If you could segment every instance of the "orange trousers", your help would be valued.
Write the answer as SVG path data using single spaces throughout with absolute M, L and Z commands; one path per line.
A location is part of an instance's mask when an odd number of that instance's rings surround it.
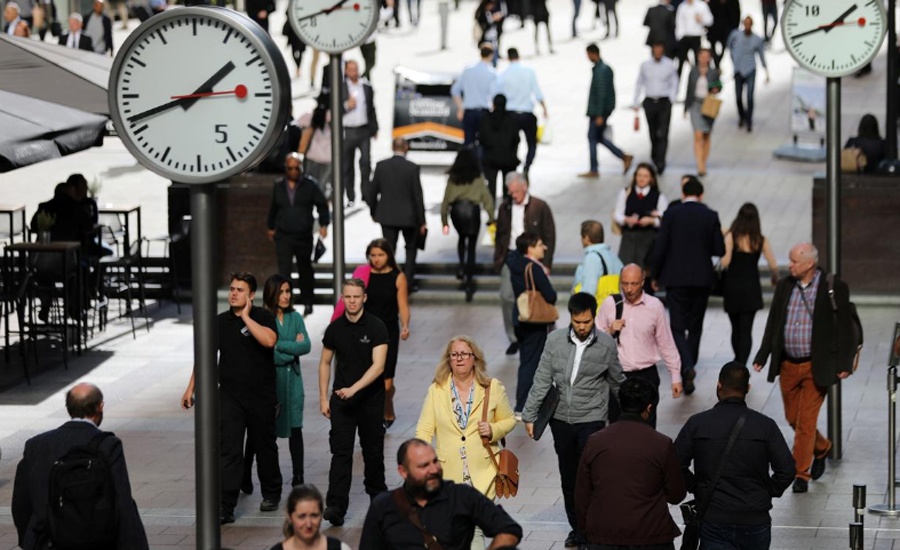
M 819 411 L 826 397 L 827 388 L 817 386 L 813 379 L 811 362 L 795 363 L 784 360 L 781 365 L 780 382 L 786 419 L 795 432 L 792 454 L 796 464 L 796 478 L 810 480 L 810 470 L 814 457 L 825 457 L 831 447 L 831 442 L 817 430 L 817 422 Z

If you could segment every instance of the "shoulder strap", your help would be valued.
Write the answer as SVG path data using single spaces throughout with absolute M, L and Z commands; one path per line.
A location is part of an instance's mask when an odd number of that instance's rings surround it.
M 838 308 L 834 293 L 834 283 L 835 275 L 832 273 L 828 273 L 826 276 L 826 280 L 829 299 L 831 304 L 832 310 L 836 313 Z
M 417 512 L 409 502 L 405 494 L 403 487 L 395 488 L 391 493 L 394 501 L 400 511 L 419 531 L 422 536 L 424 547 L 428 550 L 444 550 L 438 541 L 436 537 L 429 532 L 422 523 Z
M 526 291 L 531 291 L 536 289 L 533 276 L 533 262 L 527 261 L 524 274 L 525 276 L 525 287 Z
M 490 391 L 493 380 L 492 378 L 485 390 L 485 395 L 483 403 L 482 419 L 483 423 L 488 421 L 488 412 L 490 400 Z M 499 471 L 500 465 L 497 457 L 488 438 L 482 437 L 482 443 L 487 450 L 497 470 Z
M 597 254 L 600 259 L 601 262 L 603 267 L 603 276 L 608 275 L 609 273 L 608 267 L 603 256 L 599 251 L 595 250 L 593 252 Z
M 711 483 L 710 491 L 704 501 L 698 505 L 697 521 L 701 522 L 710 503 L 717 484 L 723 472 L 729 456 L 744 425 L 749 412 L 744 412 L 741 417 L 737 420 L 732 429 L 729 439 Z
M 624 304 L 624 297 L 620 294 L 616 293 L 611 295 L 614 302 L 615 308 L 615 320 L 619 320 L 623 318 Z M 620 334 L 617 330 L 616 332 L 612 334 L 613 338 L 618 342 Z
M 86 446 L 93 450 L 98 452 L 100 451 L 100 447 L 106 438 L 115 435 L 111 432 L 101 431 L 93 436 L 89 441 Z

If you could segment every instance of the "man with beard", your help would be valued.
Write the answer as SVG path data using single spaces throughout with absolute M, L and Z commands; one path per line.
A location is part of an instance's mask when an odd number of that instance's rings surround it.
M 502 509 L 472 487 L 444 480 L 441 464 L 432 446 L 421 439 L 409 439 L 401 445 L 397 453 L 398 471 L 404 482 L 403 486 L 377 497 L 368 511 L 361 538 L 360 550 L 378 550 L 382 549 L 405 550 L 420 549 L 436 541 L 444 550 L 467 550 L 471 547 L 475 526 L 480 527 L 486 536 L 493 539 L 488 549 L 514 548 L 522 538 L 522 528 Z

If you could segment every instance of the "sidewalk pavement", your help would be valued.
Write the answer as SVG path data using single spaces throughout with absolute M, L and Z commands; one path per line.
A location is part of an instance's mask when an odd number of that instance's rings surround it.
M 155 312 L 153 330 L 94 344 L 81 358 L 36 377 L 32 384 L 0 393 L 0 549 L 16 547 L 9 507 L 13 476 L 25 439 L 64 422 L 63 394 L 75 381 L 90 380 L 103 388 L 107 402 L 105 427 L 123 438 L 134 492 L 154 548 L 194 548 L 194 501 L 193 415 L 177 406 L 192 365 L 192 332 L 190 307 L 179 316 L 170 304 Z M 525 62 L 535 67 L 548 102 L 555 141 L 540 148 L 532 171 L 533 193 L 548 200 L 556 216 L 559 261 L 575 262 L 580 258 L 579 223 L 588 217 L 608 223 L 616 192 L 627 183 L 618 160 L 601 150 L 601 180 L 583 181 L 574 176 L 587 168 L 585 108 L 590 72 L 584 46 L 602 35 L 603 29 L 592 29 L 586 13 L 578 21 L 582 38 L 569 39 L 570 2 L 550 0 L 556 55 L 533 56 L 532 24 L 521 30 L 509 21 L 502 47 L 518 46 Z M 743 201 L 754 201 L 760 208 L 764 230 L 782 261 L 793 243 L 811 238 L 811 178 L 824 164 L 797 164 L 774 159 L 770 151 L 789 140 L 790 76 L 793 64 L 778 38 L 768 56 L 772 83 L 759 82 L 753 135 L 737 129 L 731 63 L 725 62 L 724 108 L 714 129 L 706 198 L 727 226 Z M 830 461 L 827 472 L 806 495 L 789 494 L 773 503 L 773 549 L 846 549 L 848 522 L 852 520 L 851 492 L 854 482 L 868 485 L 869 503 L 882 502 L 886 488 L 886 399 L 884 366 L 894 322 L 900 320 L 896 308 L 866 307 L 861 310 L 867 342 L 860 371 L 843 385 L 844 461 Z M 399 483 L 390 458 L 400 442 L 413 435 L 416 418 L 440 349 L 454 333 L 474 334 L 486 350 L 490 373 L 514 388 L 517 359 L 504 356 L 506 345 L 498 307 L 476 305 L 418 306 L 413 302 L 412 337 L 402 344 L 398 369 L 398 420 L 388 433 L 385 449 L 389 485 Z M 31 215 L 37 203 L 51 197 L 54 184 L 76 170 L 103 179 L 100 203 L 139 202 L 143 207 L 144 234 L 150 236 L 166 232 L 166 181 L 139 167 L 117 139 L 109 139 L 102 147 L 0 176 L 1 202 L 25 202 Z M 475 3 L 462 1 L 460 11 L 451 12 L 449 50 L 438 50 L 437 6 L 426 2 L 421 27 L 384 31 L 378 39 L 378 63 L 373 74 L 381 131 L 372 148 L 375 161 L 389 155 L 394 65 L 425 69 L 456 70 L 477 59 L 470 37 Z M 502 503 L 527 529 L 522 549 L 559 549 L 567 532 L 551 438 L 534 443 L 518 427 L 508 441 L 520 458 L 522 481 L 519 497 Z M 645 123 L 638 134 L 631 130 L 633 112 L 628 109 L 638 66 L 648 55 L 640 22 L 653 0 L 619 2 L 622 37 L 600 42 L 602 56 L 615 70 L 619 109 L 611 117 L 616 144 L 642 161 L 650 156 Z M 731 358 L 727 317 L 720 309 L 711 309 L 706 319 L 696 394 L 676 401 L 665 396 L 660 406 L 660 430 L 673 438 L 688 416 L 713 405 L 717 368 Z M 327 424 L 317 410 L 315 368 L 330 310 L 321 306 L 307 321 L 315 346 L 302 363 L 309 395 L 305 417 L 306 480 L 325 490 L 329 463 Z M 437 228 L 448 155 L 420 153 L 410 157 L 422 164 L 428 222 L 433 229 L 422 262 L 455 262 L 455 238 L 443 238 Z M 258 512 L 258 492 L 240 501 L 237 523 L 223 529 L 223 546 L 242 549 L 266 549 L 279 539 L 280 514 Z M 844 80 L 843 138 L 853 134 L 860 114 L 872 112 L 883 119 L 885 58 L 881 55 L 868 78 Z M 675 198 L 680 174 L 694 171 L 690 125 L 674 108 L 668 167 L 661 186 L 670 198 Z M 365 210 L 357 206 L 347 214 L 347 261 L 361 261 L 365 244 L 378 230 Z M 362 464 L 357 455 L 348 523 L 333 532 L 354 546 L 358 541 L 366 501 L 361 484 Z M 779 392 L 756 373 L 748 403 L 776 419 L 789 439 L 792 434 L 783 419 Z M 867 515 L 866 549 L 888 549 L 900 535 L 896 520 Z M 295 114 L 310 108 L 307 51 L 302 78 L 295 80 Z M 286 2 L 280 0 L 270 28 L 280 30 Z M 758 343 L 766 317 L 758 314 L 754 333 Z M 289 470 L 287 449 L 281 448 L 282 472 Z M 488 262 L 492 251 L 482 246 L 479 259 Z M 618 238 L 610 235 L 607 241 L 617 250 Z M 125 37 L 117 30 L 116 45 Z

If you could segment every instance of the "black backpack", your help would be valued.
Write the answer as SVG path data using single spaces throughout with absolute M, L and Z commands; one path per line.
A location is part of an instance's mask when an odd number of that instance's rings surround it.
M 53 547 L 60 550 L 92 550 L 115 549 L 117 544 L 117 520 L 116 491 L 109 463 L 100 446 L 107 437 L 113 436 L 112 432 L 100 432 L 85 445 L 74 446 L 54 463 L 50 471 L 49 482 L 48 519 L 49 537 Z

